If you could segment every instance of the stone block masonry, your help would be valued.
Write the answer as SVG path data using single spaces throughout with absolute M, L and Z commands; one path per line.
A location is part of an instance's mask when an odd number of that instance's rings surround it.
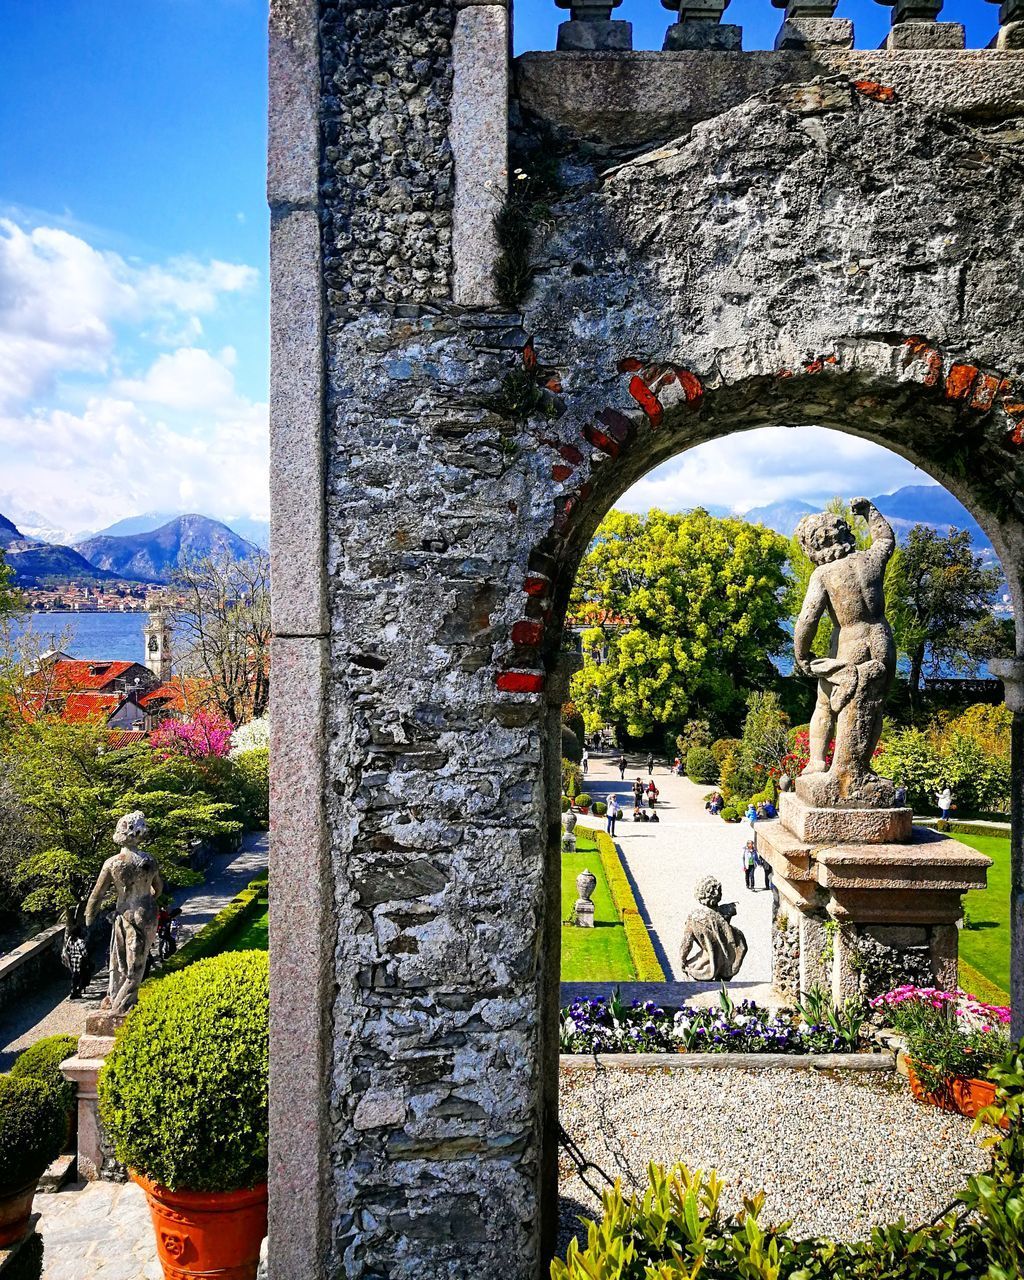
M 1020 143 L 996 125 L 956 118 L 953 98 L 919 103 L 874 75 L 859 87 L 841 75 L 789 88 L 753 83 L 709 105 L 693 133 L 634 157 L 609 136 L 600 162 L 560 127 L 556 112 L 526 123 L 516 143 L 546 147 L 560 178 L 534 245 L 534 279 L 516 311 L 454 297 L 462 269 L 484 289 L 484 259 L 453 261 L 460 104 L 456 24 L 474 5 L 319 2 L 319 184 L 311 205 L 321 229 L 321 319 L 322 389 L 315 369 L 276 405 L 302 406 L 303 384 L 320 409 L 320 431 L 282 419 L 274 440 L 320 442 L 303 472 L 275 460 L 275 486 L 294 475 L 324 507 L 324 626 L 307 614 L 297 635 L 277 634 L 290 656 L 276 719 L 274 877 L 285 877 L 272 930 L 272 1275 L 275 1280 L 541 1279 L 553 1237 L 555 1000 L 558 968 L 558 718 L 561 623 L 577 563 L 602 515 L 635 478 L 689 446 L 747 425 L 823 423 L 895 445 L 963 498 L 995 541 L 1019 604 L 1024 544 L 1024 458 L 1012 434 L 1024 349 L 1016 286 L 1024 262 Z M 707 85 L 740 55 L 651 54 L 703 61 Z M 970 365 L 991 396 L 961 396 L 953 365 Z M 286 562 L 300 552 L 285 515 L 275 536 Z M 604 97 L 613 108 L 618 72 L 602 63 Z M 821 74 L 809 58 L 763 53 L 804 67 L 806 82 Z M 492 161 L 504 143 L 482 134 Z

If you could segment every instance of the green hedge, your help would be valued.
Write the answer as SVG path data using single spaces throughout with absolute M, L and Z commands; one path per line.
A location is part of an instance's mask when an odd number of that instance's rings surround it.
M 78 1037 L 67 1035 L 52 1035 L 38 1040 L 17 1057 L 10 1071 L 11 1077 L 41 1080 L 48 1085 L 61 1100 L 63 1107 L 67 1112 L 74 1105 L 76 1094 L 76 1085 L 62 1074 L 59 1063 L 77 1053 Z
M 268 1110 L 269 983 L 267 954 L 257 950 L 220 955 L 194 964 L 185 971 L 147 984 L 117 1037 L 99 1078 L 100 1114 L 118 1160 L 171 1190 L 227 1191 L 253 1187 L 267 1178 Z
M 615 843 L 606 832 L 590 828 L 579 828 L 587 831 L 596 843 L 603 868 L 616 910 L 623 924 L 627 943 L 639 982 L 666 982 L 666 977 L 659 963 L 648 932 L 644 924 Z
M 163 963 L 151 981 L 179 972 L 197 961 L 214 955 L 221 951 L 227 939 L 261 912 L 268 890 L 268 878 L 265 874 L 255 878 L 229 902 L 227 906 L 184 944 L 176 954 Z
M 944 824 L 937 818 L 914 818 L 914 825 L 936 830 L 940 830 L 945 834 L 955 835 L 959 834 L 1010 839 L 1009 823 L 1005 830 L 998 826 L 988 825 L 966 821 L 951 820 Z
M 60 1095 L 42 1080 L 0 1075 L 0 1195 L 15 1191 L 38 1178 L 63 1147 L 67 1131 L 67 1110 Z

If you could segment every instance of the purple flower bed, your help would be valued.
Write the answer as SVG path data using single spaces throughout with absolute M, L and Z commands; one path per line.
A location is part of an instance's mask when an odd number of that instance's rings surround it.
M 769 1010 L 747 1000 L 735 1005 L 723 989 L 717 1008 L 682 1007 L 674 1016 L 650 1001 L 627 1004 L 617 996 L 576 1000 L 560 1012 L 560 1047 L 562 1053 L 676 1053 L 680 1052 L 818 1054 L 848 1052 L 858 1046 L 857 1028 L 846 1028 L 844 1035 L 824 1022 L 808 1022 L 794 1009 Z

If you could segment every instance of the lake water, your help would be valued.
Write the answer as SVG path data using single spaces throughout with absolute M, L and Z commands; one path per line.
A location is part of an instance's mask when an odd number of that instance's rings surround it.
M 59 643 L 72 657 L 102 660 L 121 660 L 144 661 L 142 629 L 148 619 L 147 613 L 103 613 L 48 612 L 29 615 L 23 624 L 15 623 L 15 636 L 22 632 L 27 624 L 47 649 Z M 70 640 L 61 638 L 66 631 L 71 635 Z

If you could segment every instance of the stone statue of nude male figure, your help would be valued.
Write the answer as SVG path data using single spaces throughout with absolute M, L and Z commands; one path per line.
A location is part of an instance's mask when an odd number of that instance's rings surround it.
M 894 805 L 894 785 L 873 772 L 870 763 L 881 734 L 884 702 L 896 670 L 896 653 L 892 633 L 885 615 L 884 574 L 896 542 L 891 526 L 867 498 L 852 499 L 851 512 L 866 519 L 872 540 L 868 549 L 857 550 L 851 529 L 844 518 L 829 512 L 805 516 L 796 528 L 797 539 L 815 565 L 793 636 L 797 670 L 818 679 L 817 700 L 810 727 L 810 760 L 796 783 L 796 795 L 815 808 L 888 808 Z M 810 650 L 820 621 L 827 612 L 833 625 L 830 655 L 814 659 Z M 835 748 L 830 767 L 826 768 L 827 745 L 834 734 Z
M 110 945 L 108 993 L 100 1007 L 116 1014 L 126 1013 L 135 1004 L 157 928 L 157 900 L 164 887 L 156 859 L 138 849 L 148 832 L 144 814 L 139 810 L 123 816 L 118 822 L 112 839 L 122 851 L 106 859 L 86 906 L 86 925 L 92 924 L 105 897 L 113 890 L 116 894 L 116 913 Z

